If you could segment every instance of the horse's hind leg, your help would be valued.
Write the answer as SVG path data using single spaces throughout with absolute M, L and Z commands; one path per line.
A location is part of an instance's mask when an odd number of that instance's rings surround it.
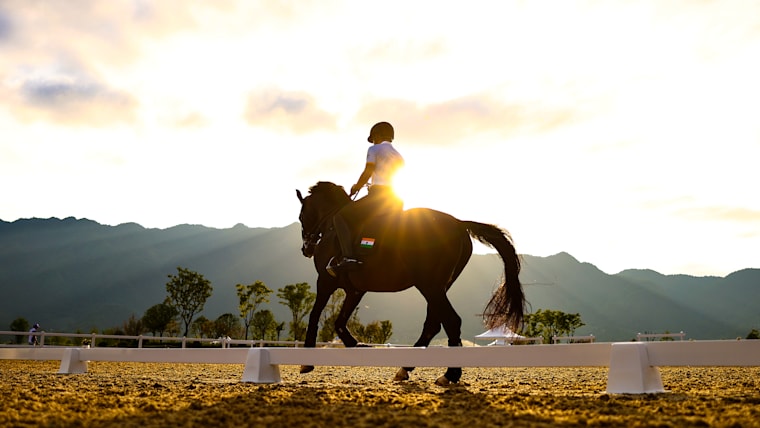
M 441 330 L 441 322 L 437 317 L 429 304 L 428 303 L 427 308 L 426 318 L 423 325 L 423 329 L 421 335 L 413 346 L 416 347 L 425 347 L 429 345 L 432 340 Z M 394 381 L 404 381 L 409 379 L 409 372 L 413 371 L 415 367 L 401 367 L 394 377 Z
M 429 307 L 435 308 L 433 313 L 441 320 L 444 329 L 448 337 L 448 346 L 452 347 L 457 346 L 462 346 L 461 337 L 461 319 L 454 309 L 445 293 L 440 294 L 436 294 L 427 298 Z M 443 376 L 436 380 L 436 384 L 444 386 L 449 384 L 458 382 L 461 379 L 462 371 L 461 367 L 449 367 Z
M 423 294 L 428 302 L 428 306 L 427 315 L 422 334 L 414 346 L 427 346 L 435 335 L 439 333 L 442 325 L 448 337 L 448 346 L 462 346 L 461 337 L 461 319 L 456 312 L 445 294 L 430 296 Z M 440 385 L 446 385 L 457 382 L 461 379 L 462 371 L 461 367 L 449 367 L 443 376 L 435 382 Z M 414 369 L 411 367 L 403 367 L 397 373 L 394 380 L 398 381 L 407 380 L 409 372 Z
M 426 317 L 421 335 L 415 343 L 414 347 L 421 347 L 428 346 L 432 340 L 441 330 L 441 322 L 436 313 L 432 310 L 430 305 L 428 305 L 427 310 Z
M 443 315 L 442 320 L 443 327 L 448 337 L 448 346 L 452 347 L 457 346 L 462 346 L 461 337 L 461 318 L 456 312 L 445 294 L 442 297 L 441 306 Z M 460 380 L 462 373 L 461 367 L 449 367 L 444 375 L 435 382 L 440 385 L 447 385 L 450 381 L 455 383 Z

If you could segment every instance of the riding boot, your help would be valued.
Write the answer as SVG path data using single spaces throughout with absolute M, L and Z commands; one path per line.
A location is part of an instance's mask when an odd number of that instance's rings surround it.
M 357 267 L 363 263 L 354 257 L 353 250 L 351 229 L 349 225 L 343 217 L 337 214 L 333 219 L 333 223 L 336 233 L 337 234 L 343 257 L 336 267 L 341 269 L 346 268 Z

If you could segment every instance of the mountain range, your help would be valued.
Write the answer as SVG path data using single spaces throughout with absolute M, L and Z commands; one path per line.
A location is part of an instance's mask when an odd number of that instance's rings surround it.
M 237 313 L 236 284 L 249 284 L 259 280 L 275 291 L 289 284 L 307 282 L 315 292 L 316 276 L 312 260 L 300 255 L 300 226 L 297 222 L 283 228 L 250 228 L 241 224 L 225 230 L 195 225 L 181 225 L 166 229 L 148 229 L 132 222 L 111 227 L 90 220 L 70 218 L 22 219 L 11 222 L 0 221 L 0 330 L 6 329 L 18 316 L 41 324 L 46 331 L 72 332 L 121 326 L 132 314 L 140 318 L 147 308 L 164 300 L 168 278 L 179 266 L 198 272 L 211 282 L 213 292 L 201 314 L 212 320 L 224 313 Z M 637 332 L 685 332 L 690 339 L 721 339 L 743 337 L 752 329 L 760 326 L 760 269 L 744 269 L 723 277 L 676 275 L 665 275 L 649 270 L 627 270 L 614 274 L 604 273 L 592 264 L 580 262 L 569 254 L 561 253 L 546 257 L 523 255 L 522 281 L 531 310 L 551 309 L 580 314 L 585 325 L 575 332 L 578 336 L 592 334 L 600 341 L 625 341 L 633 339 Z M 475 254 L 448 294 L 453 305 L 463 319 L 462 338 L 469 340 L 484 330 L 479 314 L 500 278 L 502 266 L 497 254 Z M 425 312 L 425 301 L 415 289 L 397 293 L 369 293 L 362 302 L 358 315 L 362 321 L 389 320 L 393 323 L 393 343 L 412 343 L 420 333 Z M 273 293 L 264 308 L 271 309 L 278 321 L 290 320 L 290 312 Z

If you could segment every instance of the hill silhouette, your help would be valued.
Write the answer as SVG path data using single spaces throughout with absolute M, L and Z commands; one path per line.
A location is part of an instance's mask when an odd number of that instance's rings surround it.
M 120 325 L 133 314 L 139 317 L 150 307 L 166 298 L 165 284 L 179 265 L 200 273 L 210 280 L 214 291 L 201 313 L 211 320 L 226 312 L 238 314 L 235 286 L 261 280 L 273 290 L 295 283 L 306 282 L 314 288 L 317 280 L 312 261 L 300 255 L 300 226 L 298 222 L 282 228 L 250 228 L 240 224 L 226 230 L 194 225 L 181 225 L 166 229 L 148 229 L 133 223 L 107 227 L 87 219 L 51 218 L 0 222 L 0 329 L 4 329 L 17 317 L 41 323 L 47 331 L 99 330 Z M 685 331 L 690 339 L 711 339 L 743 337 L 760 323 L 757 303 L 760 299 L 760 269 L 744 269 L 724 277 L 696 277 L 684 275 L 664 275 L 648 270 L 627 270 L 610 276 L 589 263 L 581 263 L 566 252 L 546 257 L 523 255 L 522 279 L 531 308 L 579 313 L 586 324 L 575 334 L 593 334 L 601 341 L 630 340 L 639 332 Z M 448 295 L 463 320 L 463 338 L 468 340 L 484 330 L 479 315 L 501 275 L 501 261 L 496 254 L 475 255 Z M 393 342 L 410 344 L 419 336 L 425 312 L 425 301 L 415 289 L 399 293 L 367 294 L 358 313 L 363 322 L 390 319 L 394 324 Z M 274 294 L 267 306 L 280 321 L 287 321 L 291 315 Z

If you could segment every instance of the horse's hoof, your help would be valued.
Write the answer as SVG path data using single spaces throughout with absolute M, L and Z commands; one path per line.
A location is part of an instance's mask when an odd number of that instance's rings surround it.
M 444 376 L 440 376 L 435 382 L 436 385 L 446 387 L 451 385 L 451 381 L 447 378 Z
M 301 365 L 300 368 L 300 374 L 303 374 L 311 372 L 314 370 L 314 366 Z
M 407 370 L 403 368 L 401 368 L 396 374 L 394 378 L 394 381 L 398 382 L 402 381 L 406 381 L 409 379 L 409 375 Z

